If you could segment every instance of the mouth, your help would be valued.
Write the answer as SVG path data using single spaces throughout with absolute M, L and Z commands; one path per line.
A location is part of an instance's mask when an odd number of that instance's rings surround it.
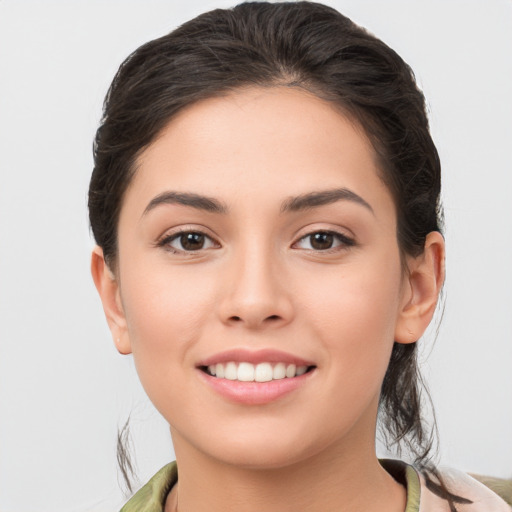
M 217 379 L 224 379 L 232 381 L 247 382 L 257 382 L 261 383 L 298 377 L 310 372 L 317 368 L 313 365 L 297 365 L 292 363 L 278 362 L 261 362 L 257 364 L 242 361 L 242 362 L 229 361 L 224 363 L 219 363 L 198 367 L 206 374 Z
M 229 402 L 253 406 L 273 403 L 303 388 L 313 379 L 317 369 L 317 365 L 297 355 L 273 349 L 248 350 L 244 348 L 237 348 L 212 355 L 199 362 L 196 367 L 204 383 L 218 395 Z

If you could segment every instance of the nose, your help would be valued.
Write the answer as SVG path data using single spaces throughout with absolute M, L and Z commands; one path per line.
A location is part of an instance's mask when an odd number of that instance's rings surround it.
M 233 258 L 229 263 L 229 269 L 222 284 L 222 296 L 218 305 L 218 310 L 223 323 L 231 325 L 239 325 L 253 330 L 282 327 L 292 320 L 294 313 L 290 291 L 286 285 L 286 274 L 276 257 L 272 257 L 271 251 L 259 249 L 252 247 L 234 254 Z

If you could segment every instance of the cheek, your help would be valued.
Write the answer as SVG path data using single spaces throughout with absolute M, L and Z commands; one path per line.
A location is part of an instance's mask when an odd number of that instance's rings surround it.
M 401 294 L 401 269 L 398 257 L 394 265 L 387 266 L 379 265 L 375 262 L 362 268 L 348 267 L 335 274 L 320 287 L 318 282 L 301 295 L 309 298 L 304 310 L 310 319 L 308 323 L 315 328 L 314 337 L 322 342 L 326 357 L 326 363 L 332 370 L 332 378 L 350 380 L 354 385 L 350 386 L 355 396 L 367 392 L 365 386 L 371 386 L 374 391 L 379 390 L 386 370 L 394 341 L 395 328 L 399 313 Z
M 151 271 L 127 273 L 123 274 L 121 295 L 132 351 L 139 376 L 149 395 L 154 395 L 148 388 L 175 376 L 178 369 L 191 362 L 186 359 L 190 349 L 202 337 L 211 317 L 215 300 L 214 288 L 194 273 L 191 267 L 172 272 L 164 265 L 160 267 L 152 266 Z
M 214 302 L 212 286 L 195 271 L 192 266 L 172 267 L 164 264 L 136 265 L 133 272 L 126 272 L 122 277 L 122 287 L 121 291 L 123 306 L 128 323 L 129 332 L 133 337 L 133 342 L 138 343 L 141 336 L 145 344 L 173 339 L 178 344 L 188 342 L 187 337 L 189 332 L 200 327 L 202 318 L 211 310 L 211 306 Z
M 393 335 L 393 330 L 398 316 L 401 297 L 402 280 L 400 262 L 398 256 L 389 263 L 384 259 L 379 262 L 377 258 L 367 261 L 359 261 L 333 270 L 331 269 L 321 274 L 317 273 L 314 279 L 307 281 L 302 281 L 303 285 L 299 296 L 304 298 L 304 305 L 306 310 L 314 311 L 314 315 L 323 320 L 319 323 L 328 330 L 337 331 L 353 330 L 355 339 L 359 339 L 358 332 L 380 332 L 384 335 Z

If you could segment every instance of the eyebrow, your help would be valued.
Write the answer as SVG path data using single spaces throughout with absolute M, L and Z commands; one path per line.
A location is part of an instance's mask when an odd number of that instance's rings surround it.
M 352 191 L 346 188 L 336 188 L 327 190 L 308 193 L 290 198 L 284 202 L 281 208 L 281 212 L 294 212 L 301 211 L 317 207 L 331 204 L 341 200 L 351 201 L 363 206 L 374 215 L 374 211 L 370 204 L 361 197 Z
M 373 209 L 367 201 L 357 194 L 346 188 L 337 188 L 321 191 L 316 191 L 289 198 L 281 205 L 281 213 L 303 211 L 309 209 L 334 203 L 343 200 L 351 201 L 363 206 L 371 212 L 374 213 Z M 166 191 L 158 195 L 151 200 L 143 212 L 143 216 L 160 205 L 167 204 L 177 204 L 194 208 L 212 213 L 223 214 L 229 213 L 226 205 L 215 198 L 188 192 L 184 192 Z
M 214 198 L 193 193 L 168 191 L 153 198 L 143 212 L 143 216 L 158 206 L 164 204 L 178 204 L 213 213 L 225 214 L 228 210 L 227 206 Z

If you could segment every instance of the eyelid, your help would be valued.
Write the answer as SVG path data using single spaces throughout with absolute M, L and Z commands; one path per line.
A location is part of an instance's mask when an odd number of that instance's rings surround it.
M 209 233 L 204 227 L 192 226 L 181 226 L 167 231 L 157 239 L 155 246 L 163 248 L 177 254 L 193 255 L 213 248 L 217 248 L 221 246 L 216 237 Z M 197 250 L 181 250 L 170 246 L 171 242 L 177 239 L 184 234 L 188 234 L 189 233 L 201 234 L 212 242 L 213 247 L 202 248 Z
M 292 249 L 293 248 L 302 241 L 307 239 L 307 238 L 319 233 L 332 235 L 339 243 L 339 244 L 333 247 L 326 249 L 318 249 L 310 248 L 302 249 L 304 250 L 317 253 L 324 253 L 336 252 L 341 251 L 356 245 L 356 241 L 353 237 L 339 231 L 332 229 L 319 228 L 311 230 L 297 238 L 295 242 L 292 245 Z

